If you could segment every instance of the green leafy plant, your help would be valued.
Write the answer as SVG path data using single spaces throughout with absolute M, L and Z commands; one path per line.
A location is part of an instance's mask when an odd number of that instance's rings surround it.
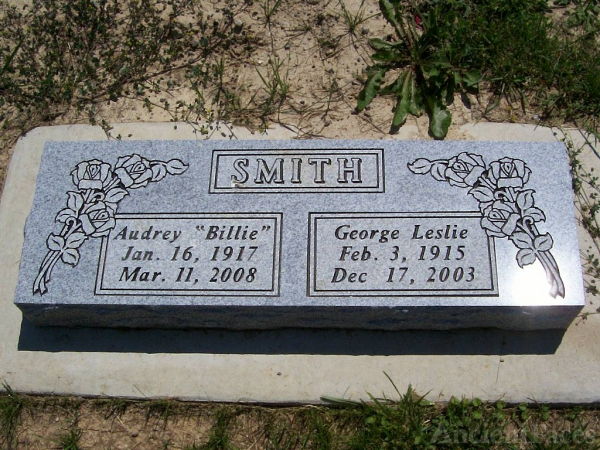
M 588 30 L 591 28 L 597 28 L 600 11 L 600 0 L 554 0 L 553 4 L 564 7 L 571 5 L 573 5 L 573 9 L 567 12 L 568 19 L 566 24 L 570 27 L 578 27 L 580 26 Z
M 441 18 L 439 6 L 435 6 L 424 12 L 414 2 L 409 9 L 399 0 L 380 0 L 379 4 L 383 15 L 395 31 L 396 41 L 390 41 L 376 38 L 369 41 L 370 45 L 375 51 L 371 58 L 376 62 L 368 68 L 368 77 L 363 88 L 358 97 L 357 110 L 359 112 L 366 108 L 377 95 L 396 95 L 396 105 L 390 133 L 396 133 L 410 114 L 418 117 L 424 112 L 429 116 L 429 132 L 435 139 L 443 139 L 446 135 L 452 119 L 447 107 L 453 103 L 455 91 L 476 91 L 482 76 L 480 70 L 472 69 L 468 62 L 468 50 L 462 50 L 453 45 L 451 29 L 457 14 L 449 12 Z M 387 74 L 397 73 L 395 80 L 384 86 Z

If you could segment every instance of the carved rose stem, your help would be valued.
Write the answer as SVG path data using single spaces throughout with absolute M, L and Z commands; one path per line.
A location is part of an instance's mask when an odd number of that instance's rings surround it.
M 551 286 L 550 295 L 555 298 L 558 295 L 564 298 L 565 294 L 565 287 L 560 274 L 558 266 L 554 257 L 549 250 L 542 251 L 534 250 L 537 260 L 540 262 L 546 273 L 547 280 Z M 535 225 L 536 224 L 525 221 L 525 222 L 517 224 L 517 228 L 521 231 L 525 232 L 531 239 L 533 243 L 536 237 L 542 236 Z
M 555 298 L 557 294 L 564 298 L 565 294 L 565 288 L 564 283 L 560 275 L 559 269 L 555 259 L 550 250 L 538 252 L 536 254 L 546 271 L 547 279 L 551 284 L 551 295 Z M 540 234 L 535 224 L 530 224 L 531 228 L 535 235 L 539 236 Z
M 565 288 L 555 258 L 549 250 L 541 251 L 534 249 L 536 257 L 539 260 L 546 272 L 547 280 L 551 285 L 550 295 L 555 298 L 558 295 L 564 298 L 565 292 Z M 541 234 L 534 223 L 524 219 L 518 220 L 517 228 L 526 233 L 531 239 L 533 243 L 537 237 L 541 236 Z M 513 206 L 516 202 L 517 197 L 514 188 L 510 187 L 505 191 L 508 195 L 505 196 L 510 202 L 511 209 L 515 210 L 515 214 L 519 212 Z
M 41 265 L 40 270 L 34 282 L 33 289 L 33 294 L 38 293 L 43 294 L 47 292 L 46 283 L 50 281 L 50 276 L 54 267 L 64 252 L 64 248 L 60 250 L 52 250 L 47 253 L 45 258 Z M 77 222 L 73 219 L 69 223 L 64 225 L 59 235 L 66 241 L 71 234 L 81 228 L 81 224 L 73 225 Z
M 43 294 L 47 292 L 46 283 L 50 281 L 50 272 L 56 261 L 49 266 L 48 267 L 48 263 L 58 252 L 52 251 L 47 253 L 45 258 L 42 264 L 39 272 L 34 282 L 33 287 L 33 294 L 38 293 Z

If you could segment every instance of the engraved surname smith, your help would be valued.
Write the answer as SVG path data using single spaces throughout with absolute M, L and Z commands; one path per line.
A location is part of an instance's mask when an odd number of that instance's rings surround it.
M 210 192 L 215 193 L 318 192 L 384 192 L 383 149 L 324 149 L 306 150 L 213 150 Z
M 252 161 L 248 158 L 238 158 L 233 163 L 235 173 L 231 177 L 232 183 L 241 184 L 248 182 L 251 174 L 255 174 L 254 184 L 268 184 L 272 183 L 283 184 L 287 182 L 296 184 L 302 183 L 304 172 L 309 172 L 308 176 L 312 177 L 314 183 L 320 184 L 325 183 L 326 174 L 331 176 L 329 168 L 334 164 L 331 158 L 307 158 L 308 165 L 313 167 L 304 170 L 302 158 L 291 158 L 290 164 L 284 164 L 284 158 L 276 158 L 270 165 L 264 158 L 258 158 Z M 362 158 L 337 158 L 337 183 L 362 183 L 361 170 Z

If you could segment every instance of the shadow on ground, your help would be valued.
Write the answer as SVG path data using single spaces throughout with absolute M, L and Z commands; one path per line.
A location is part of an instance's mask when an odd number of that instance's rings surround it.
M 26 319 L 23 319 L 18 347 L 19 351 L 68 352 L 172 353 L 249 354 L 266 354 L 271 355 L 288 354 L 357 355 L 468 355 L 553 354 L 559 346 L 565 330 L 547 330 L 525 331 L 490 329 L 477 329 L 442 331 L 388 331 L 293 329 L 250 331 L 238 331 L 213 329 L 203 330 L 171 330 L 44 327 L 36 326 Z

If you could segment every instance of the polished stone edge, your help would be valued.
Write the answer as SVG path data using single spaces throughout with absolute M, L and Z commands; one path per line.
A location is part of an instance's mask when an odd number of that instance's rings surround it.
M 319 307 L 300 306 L 290 307 L 254 306 L 249 307 L 237 306 L 170 306 L 112 305 L 108 306 L 90 305 L 44 305 L 18 304 L 25 316 L 34 324 L 40 326 L 131 328 L 171 328 L 175 329 L 214 328 L 237 330 L 260 330 L 284 328 L 326 328 L 382 330 L 448 330 L 460 328 L 499 328 L 513 330 L 566 329 L 581 310 L 581 305 L 568 306 L 504 307 L 491 306 L 481 307 L 433 307 L 429 306 L 407 307 Z

